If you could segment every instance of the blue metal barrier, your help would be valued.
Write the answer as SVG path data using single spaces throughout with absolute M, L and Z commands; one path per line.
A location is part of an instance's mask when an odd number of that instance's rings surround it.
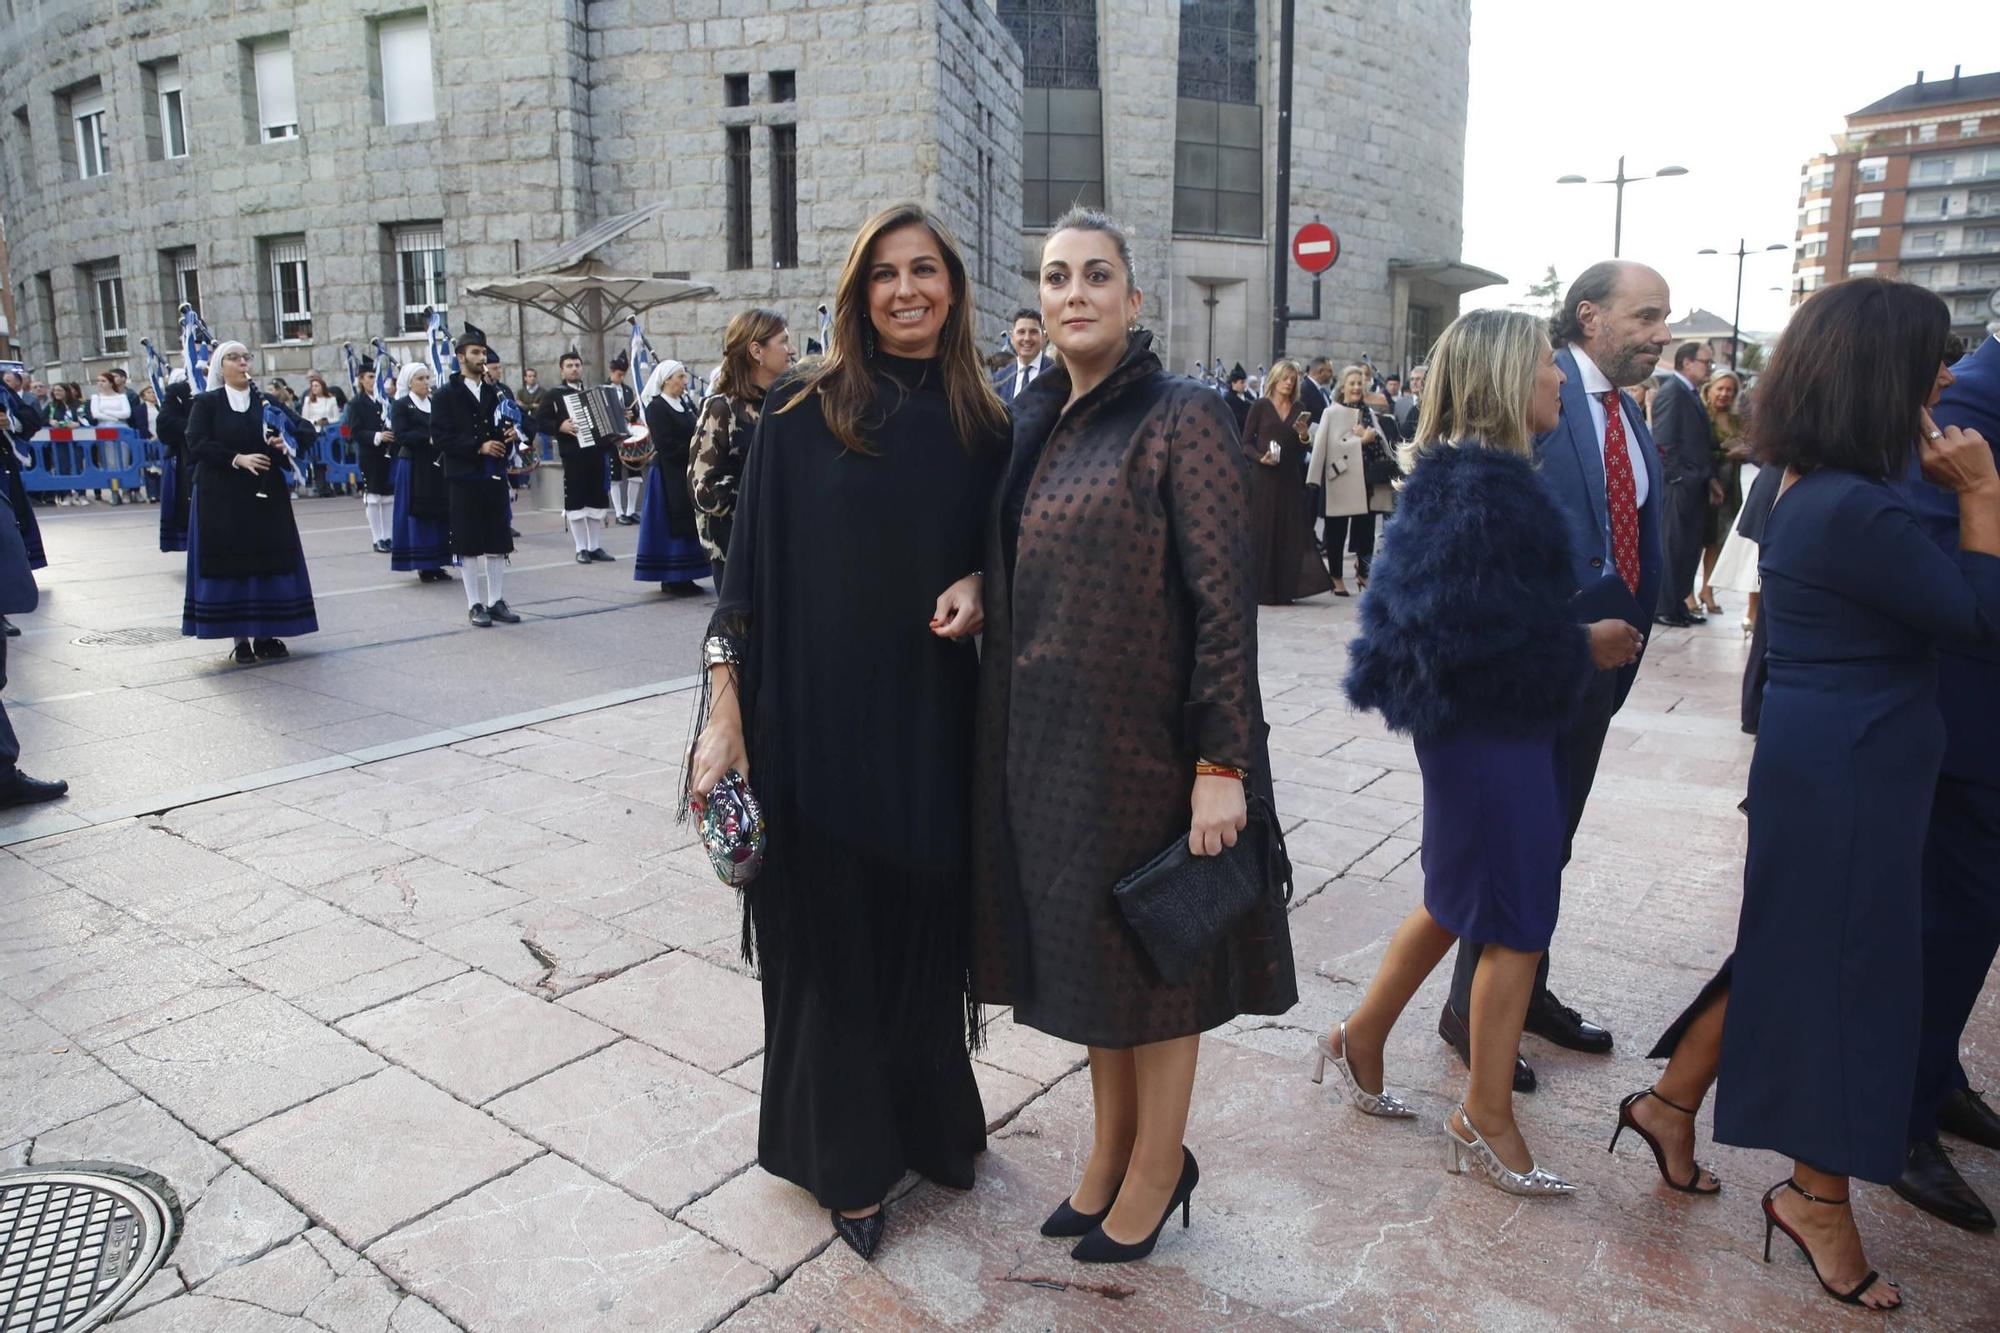
M 146 467 L 157 466 L 161 455 L 157 443 L 146 439 L 128 427 L 49 427 L 23 443 L 30 460 L 22 465 L 22 481 L 26 492 L 40 493 L 121 489 L 128 491 L 142 491 Z
M 310 452 L 309 461 L 319 466 L 325 484 L 333 486 L 358 486 L 361 470 L 357 444 L 349 437 L 348 429 L 343 425 L 331 423 L 319 430 L 317 441 Z

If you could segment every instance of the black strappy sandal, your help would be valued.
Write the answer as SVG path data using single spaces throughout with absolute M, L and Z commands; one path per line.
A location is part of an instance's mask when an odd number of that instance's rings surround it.
M 1764 1255 L 1764 1262 L 1769 1263 L 1773 1230 L 1782 1230 L 1794 1243 L 1807 1259 L 1817 1281 L 1830 1296 L 1839 1302 L 1884 1313 L 1901 1307 L 1900 1295 L 1895 1305 L 1877 1307 L 1865 1304 L 1860 1298 L 1881 1279 L 1878 1270 L 1870 1269 L 1864 1278 L 1846 1293 L 1840 1292 L 1827 1283 L 1818 1270 L 1816 1260 L 1803 1239 L 1777 1215 L 1771 1201 L 1780 1190 L 1788 1188 L 1810 1202 L 1831 1206 L 1846 1206 L 1850 1201 L 1846 1198 L 1835 1200 L 1820 1197 L 1807 1191 L 1788 1178 L 1774 1186 L 1764 1194 L 1762 1206 L 1767 1219 Z M 1898 1284 L 1886 1280 L 1887 1286 L 1900 1293 Z
M 1710 1196 L 1720 1193 L 1720 1182 L 1709 1188 L 1701 1188 L 1703 1169 L 1698 1161 L 1694 1163 L 1694 1176 L 1685 1183 L 1675 1180 L 1669 1172 L 1661 1144 L 1651 1133 L 1638 1124 L 1631 1111 L 1634 1104 L 1649 1096 L 1676 1110 L 1693 1118 L 1699 1110 L 1681 1106 L 1660 1095 L 1652 1087 L 1632 1094 L 1619 1103 L 1618 1125 L 1607 1151 L 1614 1152 L 1622 1132 L 1629 1128 L 1643 1140 L 1652 1151 L 1662 1179 L 1671 1188 L 1682 1193 Z

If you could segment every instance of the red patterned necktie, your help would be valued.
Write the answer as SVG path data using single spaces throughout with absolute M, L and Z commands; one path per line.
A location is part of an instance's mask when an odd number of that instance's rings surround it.
M 1621 412 L 1619 391 L 1612 389 L 1601 394 L 1606 414 L 1604 457 L 1608 509 L 1613 559 L 1617 571 L 1633 595 L 1638 594 L 1640 569 L 1636 485 Z

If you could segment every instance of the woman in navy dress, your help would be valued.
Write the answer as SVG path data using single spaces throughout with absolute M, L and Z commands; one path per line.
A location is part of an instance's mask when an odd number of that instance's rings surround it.
M 239 664 L 290 656 L 282 639 L 318 630 L 313 598 L 285 475 L 292 464 L 264 422 L 264 400 L 249 376 L 249 353 L 242 343 L 225 342 L 214 350 L 211 363 L 219 368 L 221 385 L 194 397 L 187 429 L 187 451 L 194 479 L 182 634 L 199 638 L 233 638 L 233 659 Z
M 1793 1174 L 1765 1195 L 1767 1257 L 1773 1228 L 1789 1234 L 1835 1299 L 1883 1310 L 1901 1304 L 1896 1288 L 1868 1266 L 1847 1200 L 1850 1176 L 1887 1183 L 1903 1174 L 1922 1002 L 1921 859 L 1946 734 L 1936 703 L 1936 645 L 1993 639 L 2000 624 L 2000 487 L 1988 446 L 1975 432 L 1937 432 L 1926 409 L 1952 377 L 1943 362 L 1949 315 L 1939 298 L 1914 285 L 1864 277 L 1829 287 L 1799 307 L 1759 384 L 1753 439 L 1763 465 L 1787 470 L 1784 489 L 1766 521 L 1760 555 L 1769 676 L 1749 785 L 1749 843 L 1736 953 L 1652 1052 L 1673 1057 L 1659 1082 L 1621 1106 L 1621 1121 L 1657 1143 L 1661 1170 L 1682 1189 L 1714 1190 L 1693 1160 L 1694 1110 L 1715 1085 L 1717 1141 L 1778 1151 L 1795 1160 Z M 1918 435 L 1924 475 L 1959 494 L 1962 548 L 1956 560 L 1932 542 L 1887 479 L 1902 476 Z
M 640 396 L 640 408 L 655 450 L 645 487 L 634 577 L 639 582 L 659 582 L 663 590 L 680 597 L 699 593 L 695 581 L 713 572 L 696 530 L 696 513 L 688 480 L 690 449 L 696 428 L 696 408 L 686 397 L 690 377 L 682 362 L 670 360 L 655 368 Z
M 1435 346 L 1410 470 L 1360 606 L 1361 633 L 1350 643 L 1349 700 L 1414 739 L 1423 780 L 1423 901 L 1400 925 L 1360 1006 L 1321 1040 L 1317 1081 L 1331 1060 L 1349 1100 L 1367 1115 L 1410 1119 L 1416 1112 L 1383 1087 L 1384 1048 L 1392 1027 L 1418 988 L 1460 938 L 1484 945 L 1471 995 L 1471 1075 L 1467 1097 L 1445 1122 L 1449 1170 L 1471 1164 L 1498 1189 L 1525 1197 L 1567 1196 L 1576 1187 L 1538 1165 L 1514 1120 L 1511 1079 L 1537 967 L 1555 928 L 1569 809 L 1559 739 L 1593 672 L 1629 664 L 1640 648 L 1638 632 L 1620 618 L 1579 624 L 1566 528 L 1532 461 L 1532 440 L 1559 424 L 1563 381 L 1542 322 L 1524 313 L 1481 309 L 1455 320 Z
M 391 541 L 392 571 L 416 571 L 422 583 L 449 581 L 443 567 L 451 562 L 448 492 L 439 454 L 432 441 L 431 404 L 434 376 L 427 365 L 414 361 L 401 368 L 398 385 L 399 396 L 391 407 L 391 427 L 398 448 L 391 481 L 394 491 Z

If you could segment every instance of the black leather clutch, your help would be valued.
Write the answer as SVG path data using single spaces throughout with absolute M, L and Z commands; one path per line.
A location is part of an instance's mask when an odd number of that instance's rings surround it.
M 1267 896 L 1287 904 L 1292 894 L 1292 869 L 1274 810 L 1260 793 L 1247 792 L 1248 820 L 1235 845 L 1212 857 L 1191 854 L 1185 834 L 1178 837 L 1150 861 L 1121 880 L 1113 890 L 1114 899 L 1162 979 L 1169 985 L 1181 985 L 1222 941 L 1227 932 Z

